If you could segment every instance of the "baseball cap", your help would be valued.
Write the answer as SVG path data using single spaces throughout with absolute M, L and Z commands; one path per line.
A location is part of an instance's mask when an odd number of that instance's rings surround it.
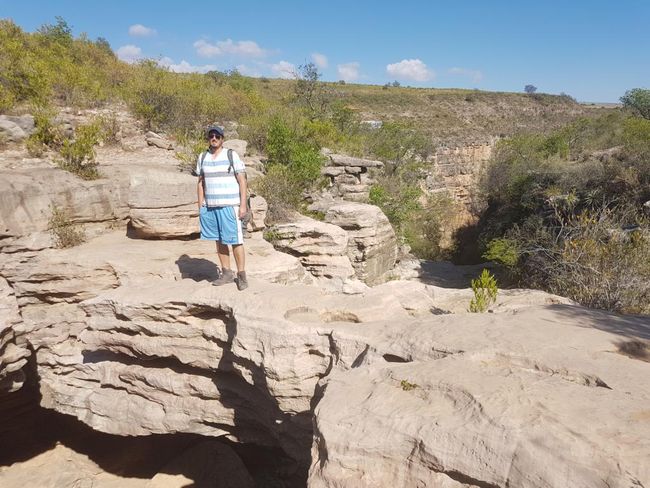
M 219 126 L 213 125 L 214 126 L 210 126 L 205 130 L 207 131 L 205 133 L 208 137 L 211 132 L 215 132 L 221 136 L 223 137 L 224 135 L 224 130 L 223 128 Z

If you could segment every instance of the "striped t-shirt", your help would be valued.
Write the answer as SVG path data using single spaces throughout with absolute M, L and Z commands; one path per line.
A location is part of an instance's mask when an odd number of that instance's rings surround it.
M 206 205 L 210 207 L 233 206 L 240 206 L 240 201 L 239 184 L 234 174 L 245 172 L 245 166 L 236 152 L 232 150 L 233 164 L 233 168 L 228 172 L 230 164 L 227 155 L 227 149 L 223 148 L 216 154 L 212 155 L 209 151 L 201 163 L 202 154 L 198 157 L 197 162 L 196 175 L 203 176 L 204 182 L 204 190 Z

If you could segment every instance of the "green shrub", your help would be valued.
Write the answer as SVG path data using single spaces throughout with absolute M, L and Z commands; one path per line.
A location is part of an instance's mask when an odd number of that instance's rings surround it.
M 491 239 L 487 246 L 487 249 L 483 256 L 486 260 L 494 261 L 511 269 L 517 265 L 520 253 L 516 241 L 512 239 L 502 238 Z
M 285 120 L 276 117 L 271 120 L 267 137 L 266 148 L 269 164 L 277 164 L 286 166 L 290 172 L 291 178 L 305 185 L 306 189 L 320 178 L 320 174 L 323 158 L 315 144 L 311 143 L 294 129 L 290 127 Z
M 131 109 L 144 123 L 147 130 L 166 130 L 172 132 L 182 132 L 202 129 L 216 120 L 230 119 L 235 120 L 250 112 L 258 99 L 253 95 L 238 91 L 228 84 L 216 85 L 211 78 L 200 74 L 185 74 L 173 73 L 149 60 L 132 67 L 131 75 L 122 91 Z
M 66 248 L 73 247 L 85 242 L 85 234 L 83 230 L 72 223 L 68 214 L 65 210 L 53 205 L 51 208 L 51 216 L 49 220 L 49 228 L 56 247 L 61 248 Z
M 303 189 L 304 188 L 300 181 L 296 179 L 290 169 L 286 166 L 278 164 L 272 164 L 267 167 L 267 171 L 265 175 L 251 182 L 251 186 L 255 193 L 264 197 L 268 203 L 267 220 L 270 224 L 288 221 L 301 206 Z
M 604 207 L 593 210 L 589 209 L 565 215 L 558 214 L 558 220 L 545 222 L 541 217 L 531 217 L 521 225 L 509 229 L 504 240 L 510 248 L 517 249 L 518 259 L 515 271 L 525 286 L 540 288 L 572 299 L 586 306 L 627 313 L 650 313 L 650 225 L 635 207 Z
M 646 119 L 650 119 L 650 90 L 646 89 L 636 88 L 627 91 L 621 99 L 620 99 L 625 108 L 631 109 L 634 113 Z
M 650 181 L 650 120 L 646 119 L 631 118 L 625 121 L 622 138 L 623 139 L 625 156 L 627 161 L 631 163 L 642 178 L 642 184 Z
M 367 135 L 368 139 L 368 153 L 373 157 L 381 160 L 387 163 L 385 169 L 388 174 L 392 174 L 399 165 L 405 162 L 414 160 L 419 158 L 426 160 L 433 151 L 433 143 L 424 133 L 414 128 L 402 123 L 394 122 L 385 122 L 380 129 L 370 131 Z
M 179 170 L 186 172 L 192 172 L 195 168 L 200 154 L 207 150 L 207 143 L 206 143 L 204 131 L 187 131 L 176 135 L 177 147 L 177 151 L 175 152 L 175 156 L 179 161 Z
M 59 152 L 61 158 L 57 160 L 58 165 L 63 169 L 77 175 L 83 179 L 88 180 L 96 179 L 100 177 L 95 160 L 95 152 L 94 147 L 99 143 L 100 128 L 97 123 L 93 123 L 86 125 L 78 126 L 75 132 L 75 138 L 72 140 L 68 139 L 64 140 Z
M 120 140 L 120 128 L 118 119 L 113 113 L 108 115 L 101 115 L 97 117 L 95 121 L 100 126 L 100 132 L 99 136 L 102 142 L 107 145 L 112 146 L 119 144 Z
M 400 381 L 400 387 L 405 391 L 410 391 L 415 389 L 419 387 L 419 385 L 412 383 L 405 379 L 404 379 Z
M 486 269 L 484 269 L 478 278 L 471 281 L 471 285 L 474 296 L 470 302 L 469 311 L 473 313 L 481 313 L 487 311 L 490 305 L 496 301 L 498 290 L 497 282 L 493 275 Z

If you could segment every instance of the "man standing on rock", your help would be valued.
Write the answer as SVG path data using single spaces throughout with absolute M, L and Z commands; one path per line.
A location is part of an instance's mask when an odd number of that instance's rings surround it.
M 201 239 L 216 241 L 217 252 L 221 268 L 220 276 L 211 284 L 218 286 L 235 282 L 240 291 L 248 287 L 245 269 L 245 254 L 244 250 L 242 220 L 247 215 L 247 183 L 244 164 L 236 152 L 231 150 L 232 163 L 227 150 L 223 148 L 224 130 L 218 126 L 210 126 L 205 133 L 210 149 L 198 156 L 196 172 L 199 178 L 197 188 Z M 231 244 L 238 272 L 236 278 L 231 268 L 230 255 L 228 246 Z

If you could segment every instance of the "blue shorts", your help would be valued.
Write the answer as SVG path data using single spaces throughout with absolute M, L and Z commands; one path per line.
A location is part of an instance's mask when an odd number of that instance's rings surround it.
M 238 216 L 239 212 L 239 206 L 210 207 L 202 206 L 199 213 L 201 239 L 219 241 L 223 244 L 227 244 L 234 245 L 243 244 L 243 234 L 242 223 Z

